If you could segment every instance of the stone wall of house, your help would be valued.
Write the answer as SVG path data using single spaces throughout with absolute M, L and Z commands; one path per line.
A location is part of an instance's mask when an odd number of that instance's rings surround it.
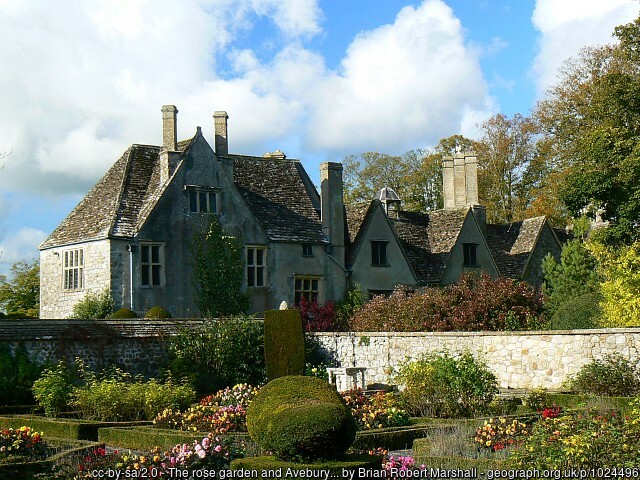
M 539 387 L 551 389 L 561 389 L 563 381 L 593 359 L 600 359 L 609 354 L 618 353 L 635 362 L 640 362 L 640 328 L 628 329 L 611 329 L 541 332 L 463 332 L 423 333 L 321 333 L 315 335 L 323 349 L 336 360 L 338 365 L 344 367 L 367 367 L 365 382 L 393 384 L 393 374 L 401 363 L 420 357 L 422 353 L 446 350 L 452 353 L 468 350 L 484 360 L 497 377 L 500 388 L 525 389 Z
M 111 278 L 110 269 L 110 241 L 105 239 L 81 244 L 47 249 L 40 252 L 40 318 L 46 319 L 67 318 L 72 314 L 73 306 L 85 297 L 88 292 L 97 294 L 109 287 Z M 65 251 L 83 249 L 84 276 L 83 276 L 84 288 L 75 290 L 64 290 L 64 276 L 63 260 Z
M 468 350 L 484 360 L 497 377 L 500 387 L 519 389 L 542 387 L 558 390 L 567 378 L 593 359 L 600 359 L 609 354 L 618 353 L 635 362 L 640 362 L 640 328 L 543 332 L 456 332 L 434 333 L 318 333 L 314 335 L 327 356 L 332 356 L 337 365 L 343 367 L 366 367 L 366 383 L 393 383 L 393 374 L 404 361 L 418 358 L 422 353 L 446 350 L 452 353 Z M 34 359 L 41 363 L 66 359 L 69 363 L 79 356 L 92 367 L 99 369 L 113 364 L 118 365 L 133 373 L 154 376 L 162 366 L 166 355 L 166 339 L 186 326 L 196 326 L 203 322 L 198 320 L 29 320 L 0 322 L 0 343 L 8 344 L 12 349 L 22 342 Z

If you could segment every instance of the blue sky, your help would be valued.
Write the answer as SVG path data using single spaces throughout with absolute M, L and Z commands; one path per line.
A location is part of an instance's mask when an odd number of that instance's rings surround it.
M 634 0 L 293 0 L 98 0 L 74 1 L 0 0 L 0 100 L 0 149 L 11 153 L 0 161 L 0 274 L 16 261 L 36 257 L 37 247 L 131 143 L 159 144 L 161 140 L 161 104 L 177 104 L 179 138 L 189 138 L 199 124 L 211 140 L 213 111 L 228 111 L 230 152 L 254 155 L 281 149 L 291 158 L 300 158 L 313 179 L 317 181 L 320 161 L 341 161 L 347 155 L 371 150 L 398 155 L 410 149 L 434 147 L 439 139 L 455 134 L 477 136 L 476 124 L 496 113 L 528 114 L 554 80 L 559 65 L 583 46 L 610 42 L 613 26 L 634 20 L 640 5 Z

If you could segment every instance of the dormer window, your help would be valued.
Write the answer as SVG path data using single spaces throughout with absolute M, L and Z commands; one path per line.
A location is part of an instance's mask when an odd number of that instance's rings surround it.
M 218 192 L 212 188 L 202 187 L 193 187 L 191 186 L 187 188 L 189 196 L 189 211 L 193 213 L 214 214 L 219 212 L 218 207 Z

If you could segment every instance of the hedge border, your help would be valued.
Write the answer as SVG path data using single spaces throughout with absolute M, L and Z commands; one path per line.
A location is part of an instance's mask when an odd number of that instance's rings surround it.
M 79 459 L 84 457 L 90 452 L 97 448 L 104 448 L 104 444 L 85 440 L 74 440 L 63 438 L 52 437 L 45 440 L 48 444 L 55 446 L 70 447 L 55 454 L 44 460 L 0 465 L 0 478 L 32 478 L 25 475 L 31 476 L 41 473 L 50 473 L 54 464 L 73 464 L 75 459 Z
M 9 416 L 0 416 L 0 427 L 9 428 L 19 428 L 26 425 L 37 431 L 41 431 L 50 437 L 54 437 L 71 440 L 78 440 L 99 441 L 99 429 L 107 427 L 142 425 L 149 425 L 151 422 L 104 422 L 76 419 L 57 419 L 32 415 L 11 415 Z

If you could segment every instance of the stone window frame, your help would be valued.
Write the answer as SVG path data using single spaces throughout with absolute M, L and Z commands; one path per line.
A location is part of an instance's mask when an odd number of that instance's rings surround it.
M 321 289 L 321 281 L 323 277 L 321 275 L 299 274 L 294 274 L 294 304 L 298 305 L 303 298 L 309 302 L 318 302 Z
M 267 252 L 267 245 L 248 245 L 245 247 L 246 269 L 247 288 L 260 288 L 268 286 Z
M 76 248 L 62 251 L 62 286 L 63 290 L 74 291 L 84 290 L 84 248 Z
M 140 286 L 144 288 L 150 288 L 161 287 L 165 285 L 165 244 L 158 242 L 142 242 L 139 244 L 140 250 L 139 266 L 140 272 Z M 157 253 L 157 256 L 154 256 L 154 248 Z
M 387 247 L 390 241 L 382 240 L 373 240 L 370 242 L 371 246 L 371 265 L 375 267 L 388 267 L 389 265 Z
M 191 185 L 186 185 L 185 189 L 187 192 L 188 209 L 189 213 L 216 215 L 220 213 L 220 189 L 216 187 L 212 187 Z

